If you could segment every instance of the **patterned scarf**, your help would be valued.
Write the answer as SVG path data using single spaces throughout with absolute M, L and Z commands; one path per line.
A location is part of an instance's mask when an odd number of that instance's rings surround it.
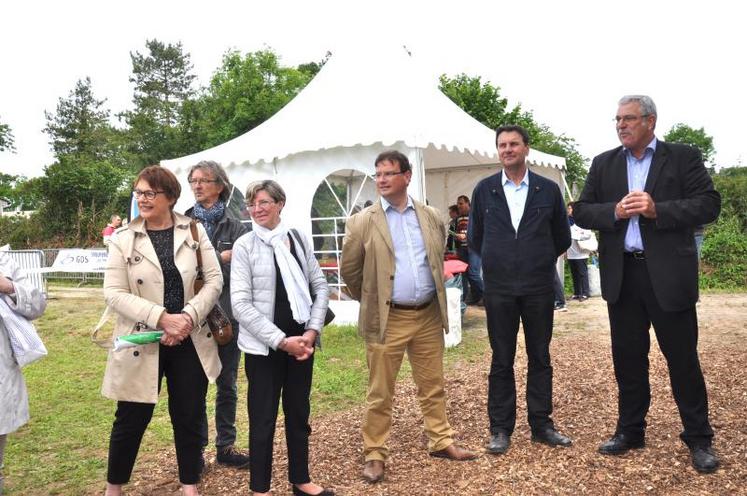
M 193 214 L 196 219 L 200 220 L 205 228 L 209 238 L 212 239 L 217 223 L 223 218 L 225 211 L 225 205 L 222 200 L 218 200 L 213 206 L 207 209 L 203 207 L 199 202 L 194 205 Z

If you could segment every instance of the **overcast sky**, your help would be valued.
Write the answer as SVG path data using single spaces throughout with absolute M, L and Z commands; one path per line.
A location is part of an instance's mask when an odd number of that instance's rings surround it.
M 533 112 L 537 120 L 577 140 L 582 153 L 589 158 L 618 144 L 612 122 L 620 95 L 635 93 L 650 94 L 659 106 L 658 136 L 662 136 L 676 122 L 704 128 L 714 139 L 717 164 L 725 166 L 747 162 L 747 125 L 745 17 L 738 1 L 643 1 L 613 2 L 591 1 L 428 1 L 326 1 L 212 2 L 136 0 L 125 2 L 24 0 L 3 3 L 0 19 L 0 120 L 12 127 L 18 153 L 0 153 L 0 172 L 36 176 L 53 160 L 44 129 L 44 110 L 55 111 L 59 97 L 66 97 L 79 79 L 90 75 L 95 95 L 114 113 L 130 107 L 132 95 L 130 51 L 145 52 L 145 40 L 155 38 L 167 43 L 181 42 L 191 57 L 200 84 L 206 84 L 225 51 L 232 48 L 245 52 L 271 47 L 287 66 L 322 59 L 325 54 L 354 40 L 375 46 L 380 39 L 404 43 L 433 75 L 467 73 L 499 86 L 503 96 Z

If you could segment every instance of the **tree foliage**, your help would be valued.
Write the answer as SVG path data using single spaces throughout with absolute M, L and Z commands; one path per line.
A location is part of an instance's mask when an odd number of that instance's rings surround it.
M 703 127 L 696 129 L 682 123 L 677 123 L 664 136 L 664 141 L 669 142 L 685 144 L 695 147 L 700 151 L 706 164 L 713 165 L 713 161 L 716 151 L 713 144 L 713 138 L 705 132 Z
M 501 96 L 499 87 L 482 82 L 481 78 L 461 74 L 454 77 L 440 76 L 440 88 L 443 93 L 474 118 L 491 129 L 504 125 L 515 124 L 524 127 L 528 132 L 531 138 L 530 146 L 540 151 L 564 157 L 566 161 L 566 180 L 569 185 L 581 185 L 586 175 L 587 161 L 578 150 L 574 139 L 564 135 L 557 135 L 547 126 L 536 121 L 531 111 L 523 111 L 520 105 L 510 108 L 507 99 Z
M 132 63 L 132 74 L 129 80 L 134 84 L 133 101 L 134 109 L 120 114 L 128 126 L 127 135 L 128 149 L 134 156 L 136 169 L 159 162 L 163 159 L 174 158 L 183 154 L 184 146 L 182 135 L 184 105 L 194 95 L 193 84 L 195 78 L 189 54 L 184 51 L 181 43 L 169 44 L 154 39 L 146 41 L 147 54 L 136 52 L 130 54 Z
M 6 124 L 0 121 L 0 152 L 7 151 L 15 151 L 14 141 L 14 137 L 11 128 Z

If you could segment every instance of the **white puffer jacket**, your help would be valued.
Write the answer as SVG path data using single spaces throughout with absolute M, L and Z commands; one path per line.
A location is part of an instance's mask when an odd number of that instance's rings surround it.
M 273 249 L 260 240 L 254 232 L 249 232 L 238 239 L 234 244 L 231 263 L 231 300 L 234 318 L 239 322 L 238 346 L 243 352 L 258 355 L 269 355 L 269 348 L 276 349 L 282 339 L 287 336 L 274 324 L 275 290 L 276 274 Z M 310 283 L 314 299 L 309 320 L 304 329 L 311 329 L 321 333 L 328 305 L 329 289 L 324 275 L 306 237 L 298 232 L 304 247 L 299 246 L 294 236 L 292 236 L 296 254 L 301 262 L 303 272 Z

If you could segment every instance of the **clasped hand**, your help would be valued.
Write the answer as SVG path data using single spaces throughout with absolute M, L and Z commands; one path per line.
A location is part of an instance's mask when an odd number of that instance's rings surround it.
M 161 338 L 160 342 L 167 346 L 173 346 L 181 343 L 191 332 L 193 328 L 193 323 L 191 318 L 187 313 L 171 314 L 164 312 L 158 322 L 158 328 L 165 330 Z
M 313 330 L 307 330 L 302 336 L 294 336 L 286 338 L 282 350 L 293 356 L 300 361 L 308 359 L 314 352 L 314 346 L 317 333 Z
M 655 203 L 649 193 L 640 191 L 632 191 L 625 196 L 615 205 L 615 213 L 618 219 L 627 219 L 637 215 L 641 215 L 647 218 L 654 219 L 657 217 Z

